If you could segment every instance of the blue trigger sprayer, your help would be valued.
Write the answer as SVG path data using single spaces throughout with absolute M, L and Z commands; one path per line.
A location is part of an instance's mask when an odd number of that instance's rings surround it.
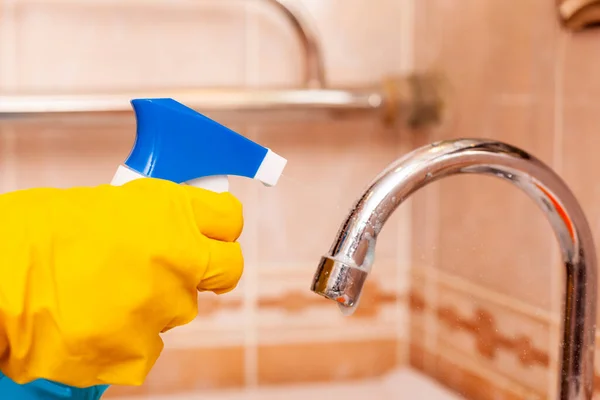
M 121 185 L 135 179 L 147 177 L 169 180 L 178 183 L 187 184 L 218 192 L 225 192 L 229 190 L 228 175 L 235 175 L 259 180 L 267 186 L 275 186 L 282 173 L 287 161 L 279 155 L 172 99 L 168 98 L 136 99 L 131 101 L 137 119 L 137 129 L 136 140 L 130 153 L 124 164 L 119 166 L 112 180 L 111 185 Z M 101 385 L 85 388 L 73 387 L 41 379 L 22 385 L 17 384 L 0 372 L 0 399 L 21 400 L 99 400 L 109 385 Z
M 120 185 L 137 178 L 146 177 L 158 178 L 191 185 L 218 192 L 228 191 L 228 174 L 256 179 L 268 186 L 275 186 L 286 164 L 286 160 L 269 149 L 259 145 L 193 110 L 171 99 L 137 99 L 132 101 L 138 124 L 136 141 L 130 154 L 124 165 L 120 166 L 112 181 L 112 185 Z

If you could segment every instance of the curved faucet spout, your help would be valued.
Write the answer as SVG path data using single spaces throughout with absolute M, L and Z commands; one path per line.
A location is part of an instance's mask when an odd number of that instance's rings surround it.
M 351 310 L 358 305 L 360 294 L 373 262 L 377 236 L 388 218 L 407 197 L 425 185 L 444 177 L 464 173 L 473 173 L 495 176 L 509 181 L 520 188 L 532 198 L 544 212 L 552 225 L 559 243 L 566 275 L 566 293 L 563 303 L 563 334 L 561 348 L 560 400 L 588 400 L 592 398 L 594 370 L 593 366 L 596 317 L 597 275 L 596 258 L 593 239 L 587 220 L 577 200 L 561 178 L 542 162 L 522 150 L 504 143 L 488 140 L 462 139 L 436 143 L 420 148 L 393 163 L 379 175 L 357 201 L 341 227 L 328 254 L 322 258 L 313 280 L 311 290 L 340 304 L 341 309 Z

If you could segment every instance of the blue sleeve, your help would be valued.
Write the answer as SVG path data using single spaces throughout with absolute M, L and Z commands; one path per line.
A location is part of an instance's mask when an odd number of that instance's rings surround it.
M 41 379 L 39 379 L 23 385 L 19 385 L 0 372 L 0 399 L 31 400 L 99 400 L 108 387 L 108 385 L 100 385 L 87 388 L 77 388 Z

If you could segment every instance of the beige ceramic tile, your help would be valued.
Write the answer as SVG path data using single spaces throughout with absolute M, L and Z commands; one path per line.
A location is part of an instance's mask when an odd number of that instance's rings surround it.
M 439 248 L 439 218 L 440 200 L 438 184 L 429 184 L 411 195 L 411 267 L 411 288 L 421 288 L 423 296 L 428 297 L 432 295 L 431 290 L 425 291 L 427 286 L 424 275 L 419 275 L 422 267 L 432 267 L 436 265 Z M 445 127 L 436 126 L 411 132 L 411 150 L 426 146 L 440 139 L 440 130 Z M 417 12 L 422 12 L 424 3 L 418 2 L 416 8 Z M 419 29 L 419 23 L 415 28 Z
M 9 90 L 13 88 L 15 84 L 15 80 L 17 72 L 16 57 L 17 49 L 15 37 L 17 26 L 17 22 L 14 14 L 14 8 L 6 2 L 2 2 L 2 11 L 0 15 L 0 90 Z
M 433 69 L 443 76 L 449 89 L 447 94 L 448 114 L 442 130 L 438 134 L 438 138 L 491 136 L 503 140 L 510 138 L 517 145 L 525 143 L 531 145 L 528 138 L 532 135 L 508 135 L 499 131 L 490 131 L 497 120 L 499 106 L 531 105 L 537 108 L 525 112 L 535 114 L 537 119 L 547 119 L 551 112 L 554 69 L 553 65 L 556 30 L 552 4 L 541 0 L 522 2 L 517 5 L 500 0 L 482 1 L 475 0 L 463 1 L 458 5 L 448 0 L 427 0 L 416 4 L 416 61 L 418 70 Z M 551 147 L 547 146 L 538 152 L 544 158 Z M 544 131 L 543 140 L 548 142 L 548 131 Z
M 427 284 L 423 276 L 413 274 L 411 277 L 411 287 L 406 306 L 410 309 L 410 342 L 423 348 L 427 347 L 428 342 L 427 338 L 435 334 L 434 330 L 430 327 L 431 313 L 429 310 L 431 306 L 432 300 L 427 298 Z
M 439 210 L 440 206 L 439 201 L 439 184 L 432 184 L 422 188 L 411 196 L 411 204 L 412 208 L 411 219 L 411 248 L 412 268 L 417 269 L 424 267 L 431 267 L 435 265 L 439 246 Z M 413 148 L 418 148 L 429 144 L 440 139 L 438 131 L 423 131 L 421 132 L 415 132 L 415 137 L 413 141 Z
M 411 289 L 407 301 L 407 306 L 410 311 L 410 339 L 409 359 L 412 365 L 416 368 L 431 374 L 435 373 L 435 359 L 431 357 L 431 354 L 435 354 L 438 343 L 438 335 L 440 323 L 435 312 L 438 302 L 438 284 L 431 276 L 422 273 L 417 269 L 413 269 L 410 276 L 411 280 Z
M 477 176 L 461 176 L 446 179 L 440 182 L 440 215 L 439 248 L 437 266 L 449 272 L 456 274 L 497 291 L 513 296 L 530 304 L 548 309 L 552 307 L 551 285 L 557 253 L 557 247 L 553 232 L 545 217 L 532 200 L 515 187 L 496 178 Z M 485 137 L 500 140 L 517 146 L 546 161 L 552 158 L 551 126 L 543 116 L 553 109 L 548 105 L 532 106 L 504 105 L 494 104 L 477 114 L 483 129 L 479 131 L 454 133 L 453 136 Z
M 600 243 L 600 185 L 595 183 L 594 173 L 600 168 L 600 161 L 597 155 L 597 150 L 600 145 L 600 139 L 597 134 L 597 123 L 600 107 L 591 105 L 580 105 L 566 104 L 563 113 L 564 123 L 562 152 L 563 162 L 563 177 L 581 204 L 590 224 L 595 241 L 597 250 Z
M 486 42 L 486 49 L 479 50 L 488 54 L 488 63 L 485 70 L 492 81 L 495 94 L 517 94 L 533 96 L 537 100 L 537 96 L 551 94 L 553 89 L 556 38 L 559 29 L 555 6 L 552 1 L 540 0 L 533 0 L 525 2 L 508 2 L 501 0 L 492 0 L 484 2 L 487 7 L 483 18 L 486 25 L 486 32 L 482 34 Z M 479 3 L 474 0 L 470 3 Z
M 418 69 L 434 68 L 447 75 L 456 91 L 456 95 L 462 97 L 477 93 L 492 96 L 499 94 L 531 94 L 547 87 L 553 73 L 554 41 L 557 29 L 554 3 L 542 0 L 514 3 L 500 0 L 481 1 L 473 0 L 463 1 L 458 4 L 450 0 L 425 0 L 416 3 L 415 17 L 416 23 L 416 63 Z M 483 87 L 490 89 L 482 92 Z
M 361 379 L 382 375 L 394 368 L 397 364 L 396 352 L 397 346 L 395 339 L 348 342 L 331 342 L 291 344 L 260 346 L 258 350 L 258 377 L 260 385 L 309 382 L 320 382 Z
M 444 43 L 444 35 L 443 33 L 446 28 L 446 16 L 450 11 L 451 3 L 438 0 L 421 0 L 414 3 L 414 65 L 416 70 L 420 71 L 439 68 L 437 64 L 441 56 L 442 47 Z
M 429 356 L 429 352 L 424 351 L 424 347 L 416 343 L 410 342 L 409 345 L 409 349 L 408 362 L 410 367 L 427 375 L 432 377 L 431 370 L 427 366 L 427 361 L 430 357 Z
M 20 188 L 47 186 L 53 187 L 90 186 L 109 183 L 116 169 L 126 159 L 134 140 L 135 128 L 132 124 L 98 126 L 84 122 L 80 124 L 49 123 L 45 124 L 21 125 L 14 129 L 15 140 L 14 155 L 16 159 L 17 181 Z
M 456 129 L 461 129 L 475 124 L 473 116 L 477 107 L 485 96 L 490 94 L 492 84 L 489 79 L 486 43 L 489 39 L 487 22 L 484 16 L 492 2 L 464 1 L 458 5 L 449 0 L 427 0 L 423 2 L 418 2 L 416 6 L 417 23 L 415 44 L 416 60 L 418 70 L 433 69 L 444 76 L 451 90 L 447 99 L 449 111 Z M 472 133 L 462 132 L 457 136 L 463 136 Z
M 8 192 L 16 189 L 17 186 L 15 174 L 14 139 L 15 135 L 13 129 L 2 124 L 0 124 L 0 193 Z
M 354 202 L 377 174 L 400 154 L 398 131 L 382 128 L 377 120 L 364 118 L 329 122 L 307 122 L 294 125 L 272 124 L 261 128 L 259 137 L 261 142 L 288 159 L 286 170 L 276 190 L 262 191 L 259 202 L 261 206 L 259 256 L 261 266 L 283 268 L 289 266 L 308 265 L 311 269 L 328 250 L 339 228 Z M 397 226 L 399 215 L 394 215 L 387 223 L 378 239 L 374 268 L 397 261 Z
M 18 66 L 17 77 L 20 89 L 44 91 L 121 90 L 128 88 L 140 88 L 242 85 L 245 81 L 245 7 L 240 2 L 180 2 L 156 1 L 146 5 L 141 2 L 113 2 L 89 1 L 45 4 L 41 2 L 24 3 L 17 6 L 17 30 L 16 34 Z
M 594 30 L 575 33 L 564 32 L 564 49 L 562 70 L 563 76 L 564 94 L 566 101 L 580 103 L 583 105 L 592 103 L 596 101 L 600 92 L 600 80 L 594 78 L 596 72 L 600 67 L 600 42 L 598 39 L 598 32 Z
M 548 388 L 549 344 L 549 324 L 509 310 L 500 305 L 476 298 L 471 294 L 455 290 L 442 284 L 439 290 L 439 303 L 435 312 L 439 321 L 439 346 L 449 346 L 470 355 L 483 367 L 499 373 L 523 386 L 542 393 Z

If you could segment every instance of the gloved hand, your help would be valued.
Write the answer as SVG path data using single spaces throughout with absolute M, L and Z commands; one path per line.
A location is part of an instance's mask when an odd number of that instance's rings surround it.
M 18 383 L 26 383 L 38 377 L 80 388 L 100 384 L 141 385 L 164 347 L 159 333 L 192 321 L 197 314 L 197 290 L 224 293 L 235 288 L 242 272 L 243 262 L 240 246 L 236 241 L 243 227 L 241 204 L 229 193 L 218 194 L 205 190 L 155 179 L 139 179 L 118 187 L 106 185 L 90 188 L 56 189 L 31 189 L 0 195 L 0 370 Z

